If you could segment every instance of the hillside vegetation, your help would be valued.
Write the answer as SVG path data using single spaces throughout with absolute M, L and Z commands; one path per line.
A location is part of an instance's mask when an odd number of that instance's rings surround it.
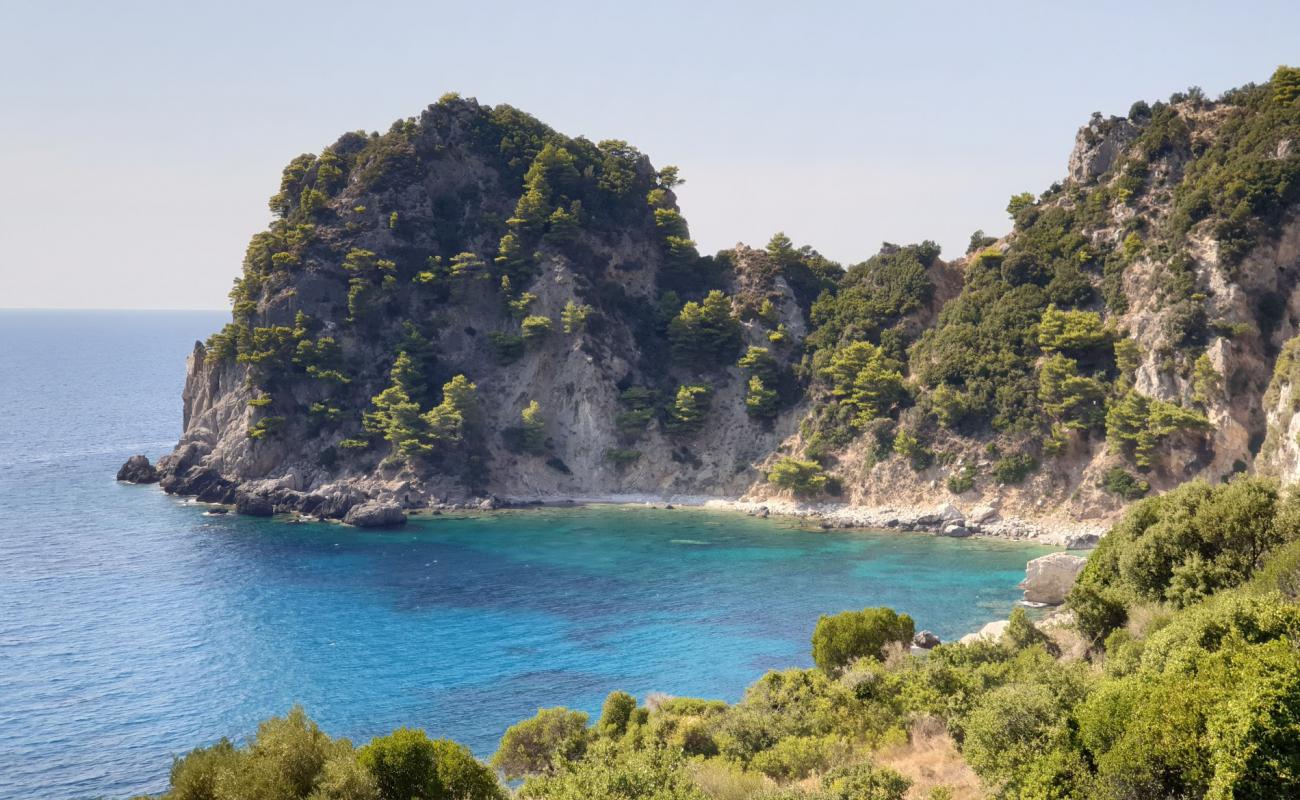
M 1011 232 L 1000 239 L 975 232 L 966 255 L 944 262 L 935 244 L 884 245 L 876 256 L 845 268 L 777 233 L 762 251 L 742 246 L 709 256 L 698 253 L 673 194 L 682 179 L 675 167 L 658 168 L 627 142 L 569 138 L 510 106 L 489 107 L 452 95 L 381 134 L 350 133 L 319 153 L 294 158 L 270 202 L 277 220 L 253 238 L 232 296 L 234 320 L 195 351 L 187 393 L 186 436 L 162 466 L 164 488 L 210 500 L 339 516 L 364 498 L 389 498 L 411 508 L 496 494 L 519 498 L 606 492 L 837 499 L 867 505 L 989 500 L 1031 517 L 1049 502 L 1076 517 L 1103 516 L 1152 490 L 1164 491 L 1194 476 L 1215 481 L 1240 471 L 1287 472 L 1300 447 L 1290 445 L 1289 370 L 1300 235 L 1293 212 L 1300 195 L 1300 103 L 1292 89 L 1298 71 L 1283 66 L 1268 83 L 1241 87 L 1211 102 L 1196 88 L 1154 104 L 1136 103 L 1125 118 L 1096 116 L 1079 133 L 1067 181 L 1010 199 Z

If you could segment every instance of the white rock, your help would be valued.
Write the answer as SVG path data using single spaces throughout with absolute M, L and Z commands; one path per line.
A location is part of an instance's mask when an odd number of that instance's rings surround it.
M 1030 561 L 1026 566 L 1026 579 L 1020 584 L 1024 591 L 1024 599 L 1029 602 L 1042 603 L 1056 605 L 1062 603 L 1087 561 L 1084 557 L 1063 553 L 1053 553 Z
M 994 521 L 998 518 L 998 511 L 991 506 L 987 505 L 980 505 L 972 508 L 967 520 L 979 524 L 988 523 Z
M 981 628 L 978 632 L 968 634 L 962 637 L 958 640 L 960 644 L 972 644 L 981 641 L 987 641 L 994 642 L 999 641 L 1009 624 L 1009 620 L 998 620 L 987 624 Z

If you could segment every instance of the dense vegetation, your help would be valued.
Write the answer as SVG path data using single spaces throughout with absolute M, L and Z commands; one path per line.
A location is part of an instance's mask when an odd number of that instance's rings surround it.
M 241 748 L 224 741 L 177 759 L 167 800 L 298 800 L 502 799 L 510 792 L 497 776 L 520 781 L 515 796 L 545 800 L 898 800 L 907 797 L 950 798 L 958 791 L 1005 798 L 1282 798 L 1300 793 L 1300 497 L 1262 479 L 1240 478 L 1221 488 L 1192 483 L 1169 496 L 1141 501 L 1102 543 L 1069 601 L 1080 623 L 1037 627 L 1018 609 L 1001 640 L 940 645 L 921 657 L 908 654 L 913 621 L 888 609 L 867 609 L 822 618 L 813 635 L 814 668 L 768 672 L 736 703 L 654 696 L 642 704 L 626 693 L 612 692 L 594 724 L 584 712 L 550 707 L 506 730 L 489 769 L 457 745 L 404 728 L 359 748 L 324 735 L 298 711 L 268 722 Z M 980 784 L 945 785 L 908 766 L 917 749 L 945 753 L 952 775 L 972 767 Z
M 317 438 L 322 468 L 369 470 L 383 464 L 457 476 L 471 490 L 487 482 L 492 444 L 501 440 L 512 452 L 555 458 L 545 438 L 519 439 L 525 424 L 492 432 L 475 425 L 473 387 L 561 349 L 576 347 L 599 364 L 627 361 L 625 374 L 607 376 L 620 406 L 598 451 L 621 472 L 639 460 L 645 439 L 663 435 L 682 465 L 698 463 L 687 446 L 708 434 L 711 419 L 740 410 L 757 430 L 773 431 L 791 409 L 801 408 L 800 440 L 764 469 L 769 482 L 805 497 L 836 490 L 878 461 L 899 458 L 918 471 L 940 464 L 952 492 L 1023 482 L 1059 457 L 1082 452 L 1114 456 L 1100 487 L 1125 502 L 1176 482 L 1169 456 L 1176 450 L 1189 474 L 1210 464 L 1210 421 L 1243 379 L 1218 373 L 1208 351 L 1218 342 L 1277 329 L 1285 297 L 1269 295 L 1251 305 L 1252 321 L 1213 319 L 1206 310 L 1211 292 L 1198 241 L 1211 241 L 1228 281 L 1251 249 L 1268 240 L 1300 198 L 1300 104 L 1295 68 L 1280 67 L 1269 82 L 1233 90 L 1212 102 L 1195 88 L 1155 104 L 1136 103 L 1125 118 L 1095 116 L 1081 134 L 1085 147 L 1114 142 L 1118 154 L 1103 172 L 1010 198 L 1011 233 L 999 239 L 977 231 L 957 268 L 942 261 L 936 244 L 884 245 L 874 257 L 845 268 L 778 232 L 763 250 L 699 254 L 672 192 L 683 181 L 674 166 L 657 170 L 627 142 L 566 137 L 510 106 L 489 107 L 452 95 L 381 134 L 348 133 L 318 155 L 301 155 L 288 165 L 270 205 L 277 219 L 250 242 L 242 275 L 232 291 L 233 322 L 208 341 L 207 358 L 240 363 L 253 390 L 246 432 L 254 444 L 301 434 Z M 540 273 L 559 259 L 573 275 L 565 296 L 548 298 Z M 614 270 L 646 270 L 648 283 L 636 289 Z M 635 263 L 609 265 L 611 250 L 635 252 Z

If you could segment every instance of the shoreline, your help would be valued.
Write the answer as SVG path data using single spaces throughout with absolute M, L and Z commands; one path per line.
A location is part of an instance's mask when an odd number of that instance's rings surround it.
M 760 500 L 730 499 L 704 495 L 662 495 L 630 493 L 585 496 L 543 497 L 506 497 L 503 504 L 492 508 L 461 507 L 460 510 L 494 510 L 500 508 L 554 507 L 611 505 L 702 508 L 765 517 L 771 516 L 814 521 L 823 529 L 848 529 L 857 528 L 916 532 L 960 538 L 973 537 L 1032 542 L 1072 550 L 1092 549 L 1110 527 L 1110 523 L 1004 516 L 988 506 L 974 506 L 965 514 L 950 503 L 929 507 L 908 507 L 904 508 L 861 506 L 844 503 L 803 503 L 786 499 Z

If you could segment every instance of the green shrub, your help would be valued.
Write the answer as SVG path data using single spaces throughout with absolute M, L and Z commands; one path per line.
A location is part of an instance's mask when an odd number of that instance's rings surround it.
M 691 301 L 684 305 L 669 325 L 668 336 L 675 360 L 682 364 L 696 366 L 700 364 L 716 364 L 729 362 L 740 345 L 741 337 L 739 324 L 731 312 L 731 300 L 721 291 L 713 290 L 700 302 Z
M 527 776 L 555 772 L 567 760 L 575 759 L 584 753 L 588 745 L 587 714 L 560 707 L 539 710 L 533 718 L 519 722 L 507 729 L 491 761 L 492 765 L 512 780 Z
M 1142 498 L 1150 491 L 1150 484 L 1146 481 L 1140 480 L 1121 467 L 1112 467 L 1103 475 L 1102 488 L 1127 500 L 1134 500 Z
M 801 460 L 790 457 L 783 457 L 773 464 L 768 473 L 767 478 L 770 483 L 800 495 L 815 495 L 826 488 L 827 478 L 821 466 L 815 462 Z
M 614 691 L 607 696 L 603 704 L 601 714 L 595 730 L 602 736 L 616 738 L 623 736 L 627 731 L 628 726 L 637 707 L 636 698 L 626 692 Z
M 999 483 L 1011 485 L 1023 482 L 1027 476 L 1039 467 L 1036 459 L 1030 455 L 1021 453 L 1009 455 L 994 461 L 991 470 L 993 476 Z
M 812 655 L 817 667 L 826 672 L 834 672 L 842 669 L 855 659 L 863 658 L 883 659 L 885 645 L 895 642 L 909 643 L 915 631 L 912 618 L 905 614 L 900 615 L 888 608 L 867 608 L 860 611 L 847 611 L 836 615 L 820 617 L 812 636 Z
M 701 384 L 679 386 L 674 401 L 667 409 L 667 428 L 675 434 L 693 434 L 699 431 L 702 427 L 709 408 L 713 391 L 711 386 Z

